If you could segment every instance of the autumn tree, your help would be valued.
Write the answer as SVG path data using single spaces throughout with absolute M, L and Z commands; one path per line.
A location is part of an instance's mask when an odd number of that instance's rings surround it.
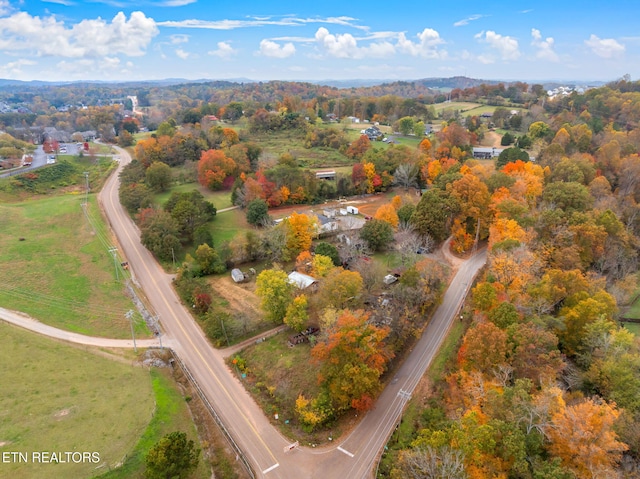
M 297 332 L 303 331 L 308 320 L 308 311 L 307 313 L 308 302 L 307 297 L 303 294 L 296 296 L 286 309 L 286 313 L 283 322 L 290 328 Z
M 205 275 L 222 273 L 226 271 L 226 266 L 215 249 L 207 244 L 200 244 L 196 250 L 195 256 L 200 268 L 201 273 Z
M 360 159 L 364 154 L 367 150 L 371 148 L 371 143 L 369 139 L 366 135 L 361 135 L 358 139 L 351 143 L 347 150 L 345 154 L 350 158 L 355 159 Z
M 277 324 L 282 322 L 287 313 L 287 310 L 292 301 L 293 290 L 293 286 L 289 281 L 288 276 L 283 270 L 269 269 L 261 272 L 256 279 L 256 293 L 261 299 L 261 306 L 267 318 Z
M 495 368 L 502 364 L 506 364 L 507 352 L 507 334 L 502 330 L 490 322 L 482 322 L 477 324 L 466 332 L 459 354 L 462 362 L 466 367 L 488 374 Z
M 311 355 L 320 366 L 319 379 L 328 392 L 333 406 L 338 413 L 352 408 L 362 412 L 371 408 L 375 397 L 381 387 L 380 378 L 393 354 L 384 346 L 384 340 L 389 333 L 388 328 L 379 328 L 368 322 L 368 315 L 361 311 L 353 312 L 345 309 L 328 332 L 326 341 L 320 341 L 312 350 Z
M 327 275 L 321 283 L 319 288 L 318 295 L 319 302 L 325 307 L 333 307 L 337 309 L 344 308 L 355 304 L 359 304 L 360 297 L 363 287 L 363 280 L 359 272 L 346 270 L 339 268 L 335 268 Z
M 216 190 L 221 188 L 226 178 L 236 172 L 237 166 L 233 159 L 227 157 L 222 150 L 209 150 L 202 152 L 198 165 L 198 181 L 204 186 L 212 190 Z
M 564 465 L 573 471 L 577 477 L 586 478 L 610 477 L 614 472 L 614 468 L 628 446 L 619 441 L 613 426 L 620 414 L 615 405 L 594 399 L 587 399 L 577 404 L 564 408 L 553 416 L 553 427 L 548 430 L 548 434 L 550 442 L 548 449 L 552 454 L 561 458 Z
M 311 247 L 313 238 L 317 235 L 317 224 L 315 217 L 311 217 L 305 214 L 300 214 L 293 212 L 283 223 L 287 231 L 286 250 L 289 258 L 296 257 L 301 251 L 309 251 Z
M 384 204 L 379 207 L 374 214 L 374 218 L 378 220 L 384 221 L 391 225 L 394 230 L 397 229 L 399 221 L 398 215 L 395 207 L 391 204 Z

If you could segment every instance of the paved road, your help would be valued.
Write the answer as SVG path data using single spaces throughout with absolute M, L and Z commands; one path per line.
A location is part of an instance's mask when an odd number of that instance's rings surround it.
M 356 479 L 370 477 L 378 455 L 398 421 L 407 400 L 435 354 L 459 309 L 468 287 L 479 268 L 484 264 L 486 256 L 483 252 L 460 266 L 437 312 L 413 352 L 398 372 L 393 382 L 384 392 L 373 410 L 368 413 L 350 435 L 332 447 L 320 449 L 300 448 L 285 454 L 284 449 L 288 442 L 269 421 L 223 362 L 223 353 L 212 348 L 191 316 L 180 303 L 171 286 L 171 277 L 164 272 L 151 255 L 139 242 L 139 232 L 118 201 L 118 176 L 112 175 L 99 197 L 135 278 L 146 293 L 167 334 L 175 343 L 175 350 L 190 370 L 248 458 L 258 477 L 295 479 L 302 478 L 335 478 Z M 126 151 L 119 149 L 122 167 L 131 160 Z
M 117 237 L 123 260 L 128 261 L 134 280 L 139 283 L 160 319 L 164 331 L 163 344 L 170 345 L 188 367 L 254 469 L 257 477 L 290 479 L 309 478 L 333 478 L 356 479 L 372 477 L 377 457 L 397 423 L 407 401 L 438 349 L 458 311 L 472 279 L 485 262 L 486 254 L 482 252 L 460 266 L 438 310 L 411 354 L 381 396 L 375 406 L 348 436 L 337 441 L 333 446 L 320 449 L 301 448 L 288 452 L 283 451 L 289 443 L 270 422 L 246 391 L 240 382 L 224 364 L 225 352 L 213 349 L 187 310 L 182 306 L 171 285 L 172 276 L 166 274 L 139 241 L 139 231 L 118 201 L 119 177 L 115 174 L 109 178 L 98 198 Z M 126 347 L 126 342 L 85 337 L 62 331 L 38 323 L 30 329 L 72 341 L 97 341 L 97 345 L 105 345 L 104 341 L 117 341 L 109 344 Z M 121 156 L 121 168 L 131 160 L 126 150 L 117 148 Z M 0 316 L 7 317 L 14 313 L 0 310 Z M 23 326 L 30 322 L 22 317 Z

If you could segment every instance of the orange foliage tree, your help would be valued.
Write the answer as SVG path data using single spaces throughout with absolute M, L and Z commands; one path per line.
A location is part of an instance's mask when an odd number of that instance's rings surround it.
M 395 229 L 397 229 L 399 223 L 399 219 L 396 210 L 392 204 L 387 204 L 379 206 L 373 218 L 384 221 L 388 223 Z
M 315 361 L 320 364 L 319 380 L 328 392 L 333 408 L 338 412 L 353 408 L 359 411 L 367 411 L 373 404 L 373 400 L 381 387 L 380 378 L 393 354 L 385 347 L 384 340 L 390 332 L 388 328 L 381 328 L 368 323 L 368 315 L 361 311 L 344 310 L 335 323 L 329 330 L 326 341 L 321 341 L 312 349 L 311 354 Z
M 198 181 L 204 186 L 212 190 L 220 189 L 225 179 L 236 171 L 236 164 L 231 158 L 227 157 L 223 151 L 219 150 L 209 150 L 203 152 L 198 163 Z
M 562 459 L 564 465 L 573 471 L 579 478 L 614 477 L 613 468 L 620 459 L 623 452 L 628 449 L 627 445 L 619 441 L 614 428 L 614 424 L 620 413 L 616 408 L 615 404 L 609 404 L 603 401 L 592 399 L 588 399 L 583 402 L 565 408 L 558 412 L 552 417 L 553 427 L 548 429 L 548 436 L 550 440 L 549 451 Z

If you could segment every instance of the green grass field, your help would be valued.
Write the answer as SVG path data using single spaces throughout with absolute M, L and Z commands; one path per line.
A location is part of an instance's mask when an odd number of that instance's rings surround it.
M 0 463 L 0 477 L 25 478 L 75 478 L 92 477 L 97 473 L 120 462 L 135 445 L 151 420 L 154 409 L 154 399 L 148 370 L 138 367 L 132 367 L 128 361 L 118 361 L 33 334 L 0 322 L 0 359 L 2 366 L 2 393 L 0 397 L 0 452 L 15 451 L 28 453 L 29 463 Z M 38 464 L 31 461 L 32 451 L 83 451 L 99 453 L 99 463 Z
M 626 322 L 622 324 L 625 328 L 632 332 L 637 336 L 640 337 L 640 323 L 636 323 Z
M 167 372 L 155 369 L 151 369 L 151 383 L 155 400 L 155 409 L 153 417 L 140 437 L 136 445 L 129 452 L 121 467 L 109 471 L 99 476 L 102 479 L 127 479 L 144 477 L 144 460 L 149 449 L 165 435 L 174 431 L 185 432 L 197 444 L 197 433 L 184 398 Z M 191 477 L 202 479 L 210 477 L 210 470 L 201 454 L 198 468 Z
M 95 205 L 95 199 L 90 196 L 89 217 L 95 227 L 95 231 L 81 209 L 82 195 L 60 195 L 11 204 L 0 204 L 0 267 L 3 273 L 0 279 L 0 303 L 6 308 L 24 312 L 41 321 L 56 327 L 90 335 L 124 338 L 130 336 L 129 324 L 124 315 L 130 308 L 136 310 L 131 300 L 126 296 L 123 281 L 116 282 L 113 256 L 107 250 L 113 243 Z M 137 322 L 138 335 L 149 333 L 143 323 Z M 125 271 L 120 270 L 119 279 Z
M 214 241 L 215 245 L 219 245 L 221 242 L 230 241 L 241 231 L 251 229 L 246 220 L 244 211 L 240 209 L 236 209 L 218 214 L 210 224 L 210 228 Z
M 184 193 L 189 193 L 195 190 L 200 191 L 208 202 L 209 200 L 218 210 L 232 206 L 231 199 L 231 191 L 211 191 L 203 187 L 197 183 L 187 183 L 172 186 L 170 190 L 155 195 L 155 201 L 160 205 L 164 205 L 168 200 L 170 196 L 173 192 Z

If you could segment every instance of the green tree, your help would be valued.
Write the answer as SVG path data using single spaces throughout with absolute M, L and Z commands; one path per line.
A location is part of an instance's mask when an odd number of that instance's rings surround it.
M 178 238 L 179 234 L 178 225 L 168 212 L 160 210 L 144 209 L 139 215 L 140 220 L 139 223 L 141 234 L 141 242 L 144 246 L 161 260 L 171 260 L 175 251 L 179 250 L 181 245 Z
M 515 140 L 515 138 L 511 133 L 507 132 L 502 136 L 501 141 L 501 145 L 503 146 L 507 146 L 513 144 Z
M 506 149 L 501 152 L 496 161 L 496 169 L 500 169 L 508 163 L 513 162 L 520 160 L 527 162 L 530 160 L 529 154 L 525 151 L 517 147 L 512 147 Z
M 248 203 L 246 213 L 246 218 L 248 223 L 255 226 L 264 226 L 269 218 L 268 210 L 268 206 L 265 200 L 257 198 Z
M 450 222 L 453 215 L 458 209 L 457 201 L 446 192 L 437 188 L 432 188 L 423 194 L 411 218 L 411 223 L 419 234 L 423 236 L 429 236 L 438 243 L 443 241 L 448 237 L 450 228 Z
M 367 242 L 368 246 L 374 251 L 384 250 L 393 240 L 393 227 L 388 222 L 377 219 L 367 221 L 360 231 L 360 237 Z
M 204 244 L 206 244 L 213 247 L 214 244 L 212 235 L 207 225 L 202 225 L 197 227 L 194 231 L 194 237 L 193 241 L 194 245 L 198 246 Z
M 153 196 L 150 190 L 146 186 L 145 184 L 139 183 L 132 183 L 130 184 L 122 184 L 119 191 L 119 196 L 120 202 L 131 215 L 135 214 L 140 210 L 151 206 L 153 202 Z
M 411 117 L 404 117 L 399 119 L 397 123 L 397 129 L 401 134 L 406 136 L 413 132 L 415 123 L 415 120 Z
M 176 123 L 174 119 L 170 119 L 163 122 L 158 126 L 156 133 L 157 137 L 163 136 L 167 136 L 172 137 L 176 132 Z
M 164 208 L 177 222 L 180 234 L 182 236 L 189 241 L 193 240 L 194 233 L 197 228 L 204 225 L 216 216 L 216 209 L 211 202 L 205 200 L 203 195 L 197 189 L 190 192 L 173 192 L 166 203 Z
M 147 169 L 145 175 L 145 182 L 148 186 L 148 187 L 157 192 L 162 192 L 167 190 L 171 183 L 172 179 L 172 174 L 171 169 L 167 164 L 160 162 L 153 162 Z
M 197 466 L 199 462 L 200 451 L 196 448 L 193 440 L 187 440 L 187 436 L 185 433 L 176 431 L 166 435 L 150 449 L 145 458 L 146 467 L 145 474 L 146 479 L 183 479 L 188 477 Z
M 226 265 L 220 258 L 216 250 L 207 244 L 200 244 L 197 249 L 195 255 L 202 274 L 206 275 L 222 273 L 226 271 Z
M 289 282 L 287 274 L 283 270 L 269 269 L 261 272 L 256 279 L 256 293 L 261 299 L 261 306 L 268 319 L 277 324 L 281 323 L 286 315 L 287 310 L 293 299 L 293 285 Z
M 314 250 L 314 254 L 326 256 L 330 258 L 335 266 L 340 266 L 341 264 L 338 249 L 333 245 L 329 243 L 325 242 L 320 242 L 315 246 Z
M 544 201 L 565 212 L 578 211 L 585 211 L 590 207 L 593 200 L 587 187 L 579 183 L 578 182 L 556 182 L 548 184 L 543 191 L 543 199 Z

